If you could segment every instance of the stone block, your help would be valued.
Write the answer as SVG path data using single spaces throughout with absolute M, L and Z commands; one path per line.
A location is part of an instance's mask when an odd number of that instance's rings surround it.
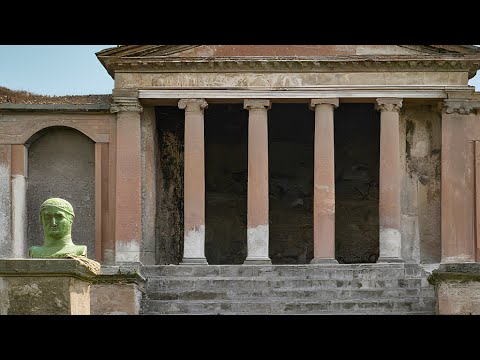
M 134 266 L 102 266 L 100 274 L 97 277 L 91 288 L 91 301 L 90 303 L 92 315 L 138 315 L 140 311 L 140 307 L 145 279 L 139 272 L 138 268 Z
M 11 260 L 0 260 L 0 314 L 9 315 L 90 315 L 90 284 L 95 277 L 94 273 L 78 261 L 71 259 L 13 259 Z

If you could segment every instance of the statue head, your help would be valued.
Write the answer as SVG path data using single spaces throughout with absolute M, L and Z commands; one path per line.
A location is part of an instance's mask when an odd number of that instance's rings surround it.
M 73 220 L 75 216 L 72 205 L 66 200 L 59 198 L 50 198 L 43 203 L 40 208 L 40 222 L 43 228 L 44 236 L 44 246 L 31 246 L 29 250 L 29 255 L 33 258 L 56 258 L 72 256 L 86 256 L 88 248 L 84 245 L 76 245 L 72 242 L 71 231 Z
M 40 210 L 40 222 L 43 228 L 46 246 L 49 243 L 69 238 L 71 242 L 71 227 L 75 216 L 72 205 L 66 200 L 59 198 L 51 198 L 42 203 Z

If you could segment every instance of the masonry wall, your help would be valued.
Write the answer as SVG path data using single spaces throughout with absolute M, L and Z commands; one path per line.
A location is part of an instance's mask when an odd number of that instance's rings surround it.
M 172 106 L 156 107 L 156 124 L 158 135 L 158 155 L 156 159 L 157 176 L 156 181 L 156 234 L 156 264 L 177 264 L 181 261 L 183 253 L 184 219 L 184 210 L 183 206 L 184 190 L 184 111 Z
M 441 114 L 436 104 L 420 104 L 405 102 L 401 110 L 400 117 L 400 135 L 402 179 L 401 207 L 402 257 L 407 261 L 426 263 L 435 263 L 441 261 L 441 186 L 440 182 L 441 176 Z
M 61 127 L 43 129 L 32 141 L 28 153 L 27 217 L 28 221 L 27 234 L 28 246 L 43 244 L 43 234 L 39 219 L 39 210 L 42 202 L 51 197 L 58 197 L 63 198 L 71 203 L 75 212 L 75 217 L 72 228 L 72 241 L 78 245 L 88 245 L 88 258 L 95 259 L 95 149 L 94 142 L 77 130 Z

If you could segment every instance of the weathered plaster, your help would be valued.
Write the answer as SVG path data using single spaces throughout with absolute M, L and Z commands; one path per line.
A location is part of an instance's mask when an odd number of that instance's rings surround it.
M 457 263 L 470 262 L 474 262 L 471 255 L 469 254 L 457 254 L 459 255 L 451 256 L 446 256 L 442 257 L 442 263 Z
M 261 225 L 254 228 L 247 228 L 247 243 L 248 255 L 246 260 L 269 260 L 268 244 L 269 236 L 269 224 Z
M 380 254 L 379 258 L 401 258 L 401 235 L 400 231 L 396 229 L 386 228 L 380 228 Z
M 116 240 L 116 246 L 115 250 L 116 262 L 140 262 L 140 248 L 137 240 L 134 239 L 129 241 L 121 240 Z
M 439 284 L 436 290 L 438 305 L 438 315 L 480 315 L 480 281 L 475 281 L 444 280 Z
M 184 258 L 205 258 L 204 252 L 205 236 L 205 225 L 201 225 L 201 226 L 191 229 L 185 233 L 184 240 Z
M 133 283 L 121 284 L 123 283 L 111 284 L 105 284 L 93 284 L 91 287 L 91 315 L 138 315 L 140 310 L 141 292 L 138 288 L 137 284 Z

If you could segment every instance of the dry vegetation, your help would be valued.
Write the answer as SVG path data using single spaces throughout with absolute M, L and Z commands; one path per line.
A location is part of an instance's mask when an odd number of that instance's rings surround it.
M 40 95 L 20 90 L 13 90 L 0 86 L 0 104 L 4 103 L 23 104 L 77 104 L 81 105 L 90 104 L 108 104 L 112 103 L 112 95 L 79 95 L 57 96 Z

